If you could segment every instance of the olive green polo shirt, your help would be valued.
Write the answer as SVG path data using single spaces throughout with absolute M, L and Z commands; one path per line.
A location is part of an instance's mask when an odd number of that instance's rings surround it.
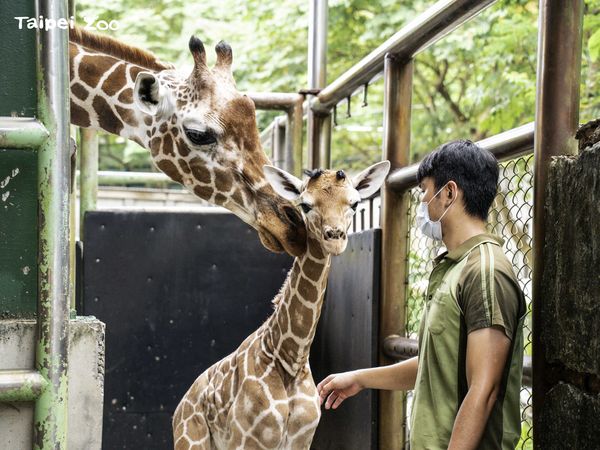
M 468 332 L 495 325 L 500 326 L 511 340 L 511 347 L 504 370 L 499 394 L 491 413 L 478 449 L 514 449 L 520 437 L 520 408 L 519 399 L 521 384 L 523 352 L 523 323 L 526 312 L 525 298 L 510 263 L 502 249 L 503 240 L 495 235 L 486 233 L 470 238 L 454 250 L 439 255 L 434 261 L 434 267 L 431 273 L 419 333 L 419 361 L 411 415 L 411 432 L 410 441 L 412 450 L 430 450 L 447 449 L 457 413 L 468 389 L 466 374 L 466 346 Z

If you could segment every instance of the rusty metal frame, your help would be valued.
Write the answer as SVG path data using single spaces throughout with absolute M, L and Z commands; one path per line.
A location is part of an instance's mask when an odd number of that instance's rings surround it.
M 539 429 L 539 419 L 549 387 L 549 369 L 545 356 L 544 343 L 541 339 L 541 311 L 544 300 L 541 296 L 542 275 L 544 270 L 545 214 L 546 187 L 551 157 L 568 154 L 573 155 L 578 153 L 578 149 L 575 134 L 579 124 L 579 95 L 581 72 L 581 60 L 584 0 L 540 0 L 537 81 L 534 150 L 533 255 L 532 302 L 533 429 Z M 534 449 L 539 447 L 534 438 Z

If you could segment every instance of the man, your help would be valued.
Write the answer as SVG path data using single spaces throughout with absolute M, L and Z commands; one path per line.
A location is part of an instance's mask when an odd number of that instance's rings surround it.
M 330 375 L 318 384 L 318 391 L 326 409 L 335 409 L 346 399 L 366 388 L 394 390 L 414 390 L 410 441 L 412 450 L 462 449 L 514 449 L 520 437 L 520 393 L 523 351 L 522 325 L 526 311 L 526 304 L 511 264 L 502 250 L 503 239 L 486 232 L 487 215 L 496 193 L 499 171 L 496 157 L 469 141 L 460 140 L 444 144 L 427 156 L 420 164 L 417 177 L 423 196 L 417 212 L 417 224 L 424 234 L 445 244 L 447 251 L 435 258 L 429 281 L 419 333 L 419 356 L 393 365 Z

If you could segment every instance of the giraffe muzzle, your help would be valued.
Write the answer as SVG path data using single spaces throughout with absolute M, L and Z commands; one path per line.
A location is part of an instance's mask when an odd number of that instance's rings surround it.
M 325 240 L 329 240 L 346 239 L 346 234 L 342 229 L 338 228 L 327 228 L 324 233 L 324 236 Z

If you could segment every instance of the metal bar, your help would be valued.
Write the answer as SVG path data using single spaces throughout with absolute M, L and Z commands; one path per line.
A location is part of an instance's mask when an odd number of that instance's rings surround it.
M 0 147 L 11 148 L 23 148 L 36 149 L 44 143 L 49 136 L 49 132 L 41 122 L 34 118 L 22 118 L 0 117 Z
M 409 359 L 418 355 L 418 340 L 399 336 L 397 335 L 390 335 L 383 340 L 383 352 L 390 358 L 396 361 L 399 361 Z M 532 361 L 530 356 L 524 354 L 523 361 L 523 367 L 522 384 L 525 386 L 531 387 L 532 377 Z
M 534 430 L 539 429 L 539 421 L 546 394 L 550 387 L 550 375 L 544 352 L 544 344 L 541 338 L 541 310 L 544 299 L 540 296 L 542 277 L 544 269 L 545 215 L 546 187 L 550 161 L 552 157 L 566 154 L 575 155 L 579 150 L 574 136 L 578 126 L 579 116 L 579 89 L 581 72 L 582 33 L 584 0 L 540 0 L 536 108 L 536 124 L 534 150 L 533 248 L 532 301 L 533 401 L 533 422 Z M 538 440 L 534 440 L 534 448 L 539 448 Z
M 48 381 L 38 372 L 29 370 L 4 370 L 0 372 L 0 402 L 20 402 L 33 401 L 37 399 L 48 385 Z
M 291 154 L 289 155 L 288 166 L 288 171 L 300 178 L 302 173 L 303 153 L 302 145 L 303 135 L 303 108 L 304 98 L 301 100 L 296 102 L 292 110 L 288 115 L 288 127 L 292 142 L 291 143 Z
M 273 153 L 273 162 L 276 167 L 280 168 L 284 168 L 284 156 L 286 135 L 285 131 L 286 127 L 286 122 L 282 120 L 277 122 L 276 126 L 274 128 Z
M 98 138 L 97 131 L 87 128 L 80 128 L 80 135 L 81 148 L 80 153 L 81 157 L 80 164 L 81 169 L 79 176 L 80 198 L 80 206 L 79 237 L 83 238 L 84 221 L 85 213 L 96 209 L 98 184 Z
M 311 0 L 309 10 L 309 38 L 308 71 L 308 85 L 310 89 L 317 89 L 322 87 L 326 84 L 327 43 L 328 21 L 328 0 Z
M 265 92 L 246 92 L 245 94 L 254 101 L 256 109 L 267 110 L 288 110 L 294 107 L 299 100 L 303 102 L 304 98 L 301 94 L 295 93 Z
M 478 145 L 494 154 L 501 161 L 514 158 L 531 152 L 533 148 L 534 138 L 534 122 L 524 125 L 485 139 L 477 142 Z M 402 192 L 416 186 L 417 182 L 417 173 L 420 162 L 392 172 L 387 180 L 387 184 L 396 192 Z
M 316 99 L 311 100 L 311 110 L 323 113 L 328 111 L 341 100 L 350 96 L 358 89 L 367 83 L 376 75 L 383 70 L 384 58 L 387 53 L 397 54 L 400 59 L 410 59 L 418 53 L 439 40 L 451 31 L 466 22 L 496 0 L 441 0 L 432 6 L 408 24 L 330 84 L 321 91 Z
M 68 31 L 58 28 L 37 31 L 37 42 L 38 116 L 48 131 L 48 138 L 38 151 L 39 232 L 38 307 L 36 358 L 36 369 L 48 382 L 47 388 L 43 390 L 35 405 L 33 432 L 34 449 L 66 449 L 68 381 L 67 376 L 68 363 L 69 311 L 69 184 L 70 176 L 69 117 Z M 36 5 L 36 15 L 47 17 L 67 17 L 67 4 L 66 0 L 37 0 Z
M 327 0 L 311 0 L 309 14 L 309 38 L 308 71 L 308 83 L 309 89 L 319 89 L 324 87 L 326 83 L 327 26 L 328 18 L 328 4 Z M 321 159 L 321 153 L 320 148 L 323 141 L 321 136 L 323 131 L 324 119 L 323 115 L 317 115 L 309 107 L 307 120 L 308 136 L 308 164 L 309 168 L 315 168 L 322 167 L 324 162 Z M 312 95 L 308 95 L 306 100 L 311 101 Z
M 308 168 L 312 169 L 321 168 L 323 164 L 321 160 L 321 152 L 320 148 L 323 141 L 321 136 L 323 129 L 323 123 L 326 116 L 320 115 L 309 110 L 307 121 L 308 137 Z
M 399 195 L 387 183 L 382 190 L 381 215 L 382 240 L 380 320 L 379 324 L 380 342 L 392 334 L 403 335 L 405 331 L 405 321 L 406 282 L 399 282 L 398 276 L 405 278 L 407 273 L 407 242 L 406 238 L 409 229 L 408 210 L 410 206 L 410 197 L 408 191 Z M 410 143 L 413 61 L 405 62 L 391 55 L 386 55 L 384 71 L 384 84 L 383 157 L 390 161 L 393 170 L 408 166 L 410 154 Z M 381 450 L 398 450 L 404 448 L 405 428 L 404 393 L 397 391 L 381 391 L 379 395 L 379 441 Z M 382 366 L 393 362 L 381 349 L 379 359 Z
M 319 149 L 319 155 L 320 167 L 327 169 L 331 169 L 331 148 L 332 118 L 330 114 L 322 118 L 320 135 Z
M 139 183 L 142 184 L 162 184 L 166 183 L 171 184 L 178 184 L 163 173 L 141 172 L 102 171 L 98 171 L 98 185 L 112 185 L 135 184 Z

